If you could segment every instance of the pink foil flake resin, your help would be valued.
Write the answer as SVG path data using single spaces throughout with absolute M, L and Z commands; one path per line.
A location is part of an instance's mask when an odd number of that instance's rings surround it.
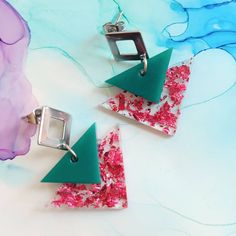
M 101 184 L 92 184 L 88 185 L 82 184 L 65 184 L 61 185 L 57 191 L 57 199 L 51 203 L 55 206 L 60 207 L 64 205 L 73 208 L 79 207 L 80 208 L 107 208 L 118 209 L 127 208 L 127 199 L 125 179 L 123 157 L 120 145 L 120 140 L 119 129 L 115 129 L 108 134 L 105 138 L 100 141 L 98 145 L 101 180 L 102 180 Z
M 19 14 L 4 0 L 0 0 L 0 114 L 0 160 L 12 159 L 16 156 L 25 154 L 29 151 L 30 145 L 30 138 L 36 133 L 36 126 L 28 123 L 25 120 L 21 119 L 29 114 L 37 107 L 37 103 L 32 93 L 30 84 L 25 77 L 23 70 L 24 62 L 27 52 L 30 37 L 30 33 L 27 24 Z
M 131 93 L 124 91 L 121 92 L 114 97 L 107 100 L 102 106 L 109 110 L 111 110 L 131 119 L 135 120 L 141 123 L 151 127 L 164 133 L 168 135 L 174 135 L 176 131 L 177 127 L 177 120 L 180 114 L 180 107 L 190 76 L 190 71 L 191 59 L 169 68 L 166 75 L 166 79 L 164 87 L 162 93 L 160 102 L 156 104 L 157 103 L 150 102 L 141 97 L 135 95 Z

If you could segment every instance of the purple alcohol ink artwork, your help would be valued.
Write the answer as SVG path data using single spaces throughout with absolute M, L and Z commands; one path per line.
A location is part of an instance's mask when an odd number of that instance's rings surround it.
M 30 138 L 36 133 L 36 127 L 21 118 L 24 117 L 31 113 L 37 106 L 37 102 L 32 93 L 31 85 L 24 75 L 23 69 L 29 43 L 30 39 L 30 31 L 26 23 L 13 7 L 4 0 L 0 0 L 0 160 L 12 159 L 17 156 L 26 154 L 29 150 L 30 146 Z

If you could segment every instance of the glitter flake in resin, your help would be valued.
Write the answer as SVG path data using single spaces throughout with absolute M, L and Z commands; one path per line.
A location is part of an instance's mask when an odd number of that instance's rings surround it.
M 88 185 L 82 184 L 70 184 L 70 183 L 61 185 L 57 191 L 57 199 L 51 203 L 55 206 L 60 207 L 64 205 L 73 208 L 79 207 L 80 208 L 111 208 L 118 209 L 127 208 L 127 199 L 125 179 L 123 160 L 123 157 L 120 145 L 120 140 L 119 129 L 115 129 L 108 134 L 105 138 L 100 141 L 98 145 L 99 157 L 99 161 L 102 184 L 92 184 Z
M 124 91 L 109 99 L 101 105 L 105 108 L 111 110 L 131 119 L 135 120 L 141 123 L 163 132 L 168 135 L 174 135 L 176 131 L 177 127 L 177 120 L 180 114 L 180 107 L 187 85 L 189 81 L 190 73 L 190 68 L 191 60 L 189 60 L 178 64 L 168 69 L 166 76 L 166 81 L 162 93 L 160 102 L 156 104 L 157 103 L 150 102 L 141 97 L 135 95 L 131 93 Z

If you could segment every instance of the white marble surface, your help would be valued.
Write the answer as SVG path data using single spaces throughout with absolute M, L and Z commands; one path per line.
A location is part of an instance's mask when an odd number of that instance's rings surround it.
M 27 76 L 32 83 L 34 92 L 40 103 L 65 110 L 73 115 L 72 142 L 74 142 L 91 123 L 96 121 L 99 128 L 99 136 L 109 126 L 119 124 L 121 128 L 129 206 L 127 210 L 102 210 L 56 209 L 48 206 L 57 185 L 40 183 L 41 179 L 58 160 L 63 154 L 59 151 L 41 147 L 36 144 L 36 136 L 32 141 L 32 149 L 27 156 L 17 158 L 13 161 L 4 162 L 0 167 L 0 227 L 0 234 L 5 236 L 22 235 L 46 236 L 55 235 L 109 236 L 113 235 L 184 236 L 231 236 L 236 235 L 236 198 L 235 183 L 236 175 L 235 146 L 236 128 L 234 115 L 236 111 L 235 86 L 223 95 L 222 93 L 232 86 L 236 78 L 236 72 L 235 61 L 227 54 L 219 50 L 210 50 L 195 57 L 192 67 L 191 81 L 185 97 L 177 134 L 173 138 L 165 137 L 159 133 L 122 117 L 99 108 L 99 104 L 106 100 L 112 94 L 113 88 L 97 88 L 69 61 L 62 56 L 50 51 L 30 51 L 26 68 Z

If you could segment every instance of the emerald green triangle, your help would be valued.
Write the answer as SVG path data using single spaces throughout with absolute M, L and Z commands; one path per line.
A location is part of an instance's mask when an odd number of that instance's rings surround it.
M 62 158 L 54 167 L 40 182 L 59 183 L 80 183 L 87 184 L 100 183 L 101 181 L 100 176 L 100 172 L 98 160 L 98 154 L 96 134 L 96 127 L 94 123 L 72 147 L 73 151 L 77 154 L 78 158 L 78 162 L 72 162 L 71 160 L 72 154 L 68 151 Z
M 140 72 L 143 68 L 143 62 L 117 75 L 106 81 L 108 83 L 122 89 L 130 92 L 134 94 L 142 97 L 150 101 L 157 103 L 159 102 L 165 81 L 167 71 L 170 59 L 172 53 L 172 49 L 169 49 L 147 60 L 148 64 L 147 71 L 143 77 Z

